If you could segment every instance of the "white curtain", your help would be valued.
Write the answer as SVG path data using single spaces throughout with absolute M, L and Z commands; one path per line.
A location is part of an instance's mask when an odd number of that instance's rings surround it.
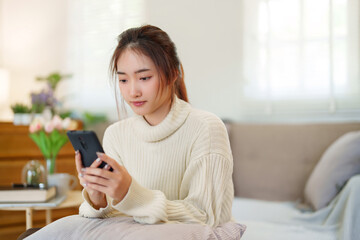
M 68 87 L 69 105 L 78 110 L 83 111 L 99 112 L 108 114 L 113 119 L 117 119 L 114 91 L 110 85 L 108 70 L 111 57 L 116 45 L 118 35 L 123 31 L 131 27 L 137 27 L 143 24 L 144 16 L 144 0 L 68 0 L 68 27 L 69 25 L 67 61 L 69 72 L 73 74 L 72 80 L 68 81 Z
M 242 67 L 243 79 L 240 97 L 242 116 L 256 115 L 279 116 L 289 114 L 301 114 L 314 117 L 314 114 L 341 115 L 360 112 L 360 81 L 359 70 L 360 66 L 359 55 L 360 6 L 358 0 L 244 0 L 243 11 L 244 15 L 243 30 L 244 35 L 243 50 L 244 63 Z

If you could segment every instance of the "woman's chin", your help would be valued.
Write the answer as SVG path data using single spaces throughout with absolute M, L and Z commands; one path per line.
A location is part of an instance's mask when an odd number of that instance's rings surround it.
M 137 115 L 143 115 L 141 116 L 146 115 L 146 111 L 142 110 L 144 109 L 132 108 L 132 111 Z

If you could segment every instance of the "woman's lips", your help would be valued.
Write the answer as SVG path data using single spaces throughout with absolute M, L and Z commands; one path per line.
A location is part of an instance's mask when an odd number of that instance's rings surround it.
M 137 107 L 139 107 L 145 104 L 147 102 L 145 101 L 135 101 L 137 102 L 132 102 L 133 105 Z

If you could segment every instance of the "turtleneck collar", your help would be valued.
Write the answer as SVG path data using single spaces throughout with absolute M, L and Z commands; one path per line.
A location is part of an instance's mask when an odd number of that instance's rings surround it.
M 133 126 L 135 134 L 141 139 L 146 142 L 154 142 L 159 141 L 169 136 L 175 132 L 185 121 L 187 117 L 190 112 L 191 108 L 190 104 L 182 100 L 175 96 L 175 97 L 170 110 L 167 116 L 163 120 L 163 121 L 156 125 L 152 126 L 145 120 L 143 116 L 137 114 L 135 117 Z

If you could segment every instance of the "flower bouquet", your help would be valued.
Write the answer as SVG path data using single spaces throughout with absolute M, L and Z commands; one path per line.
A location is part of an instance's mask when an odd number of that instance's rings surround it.
M 58 153 L 63 146 L 67 143 L 68 139 L 66 135 L 66 130 L 73 130 L 77 128 L 77 122 L 68 118 L 62 119 L 56 114 L 53 118 L 48 121 L 41 117 L 35 118 L 31 123 L 29 127 L 30 135 L 29 133 L 30 138 L 34 141 L 39 148 L 45 158 L 47 167 L 47 171 L 49 175 L 53 174 L 55 171 L 55 160 Z

